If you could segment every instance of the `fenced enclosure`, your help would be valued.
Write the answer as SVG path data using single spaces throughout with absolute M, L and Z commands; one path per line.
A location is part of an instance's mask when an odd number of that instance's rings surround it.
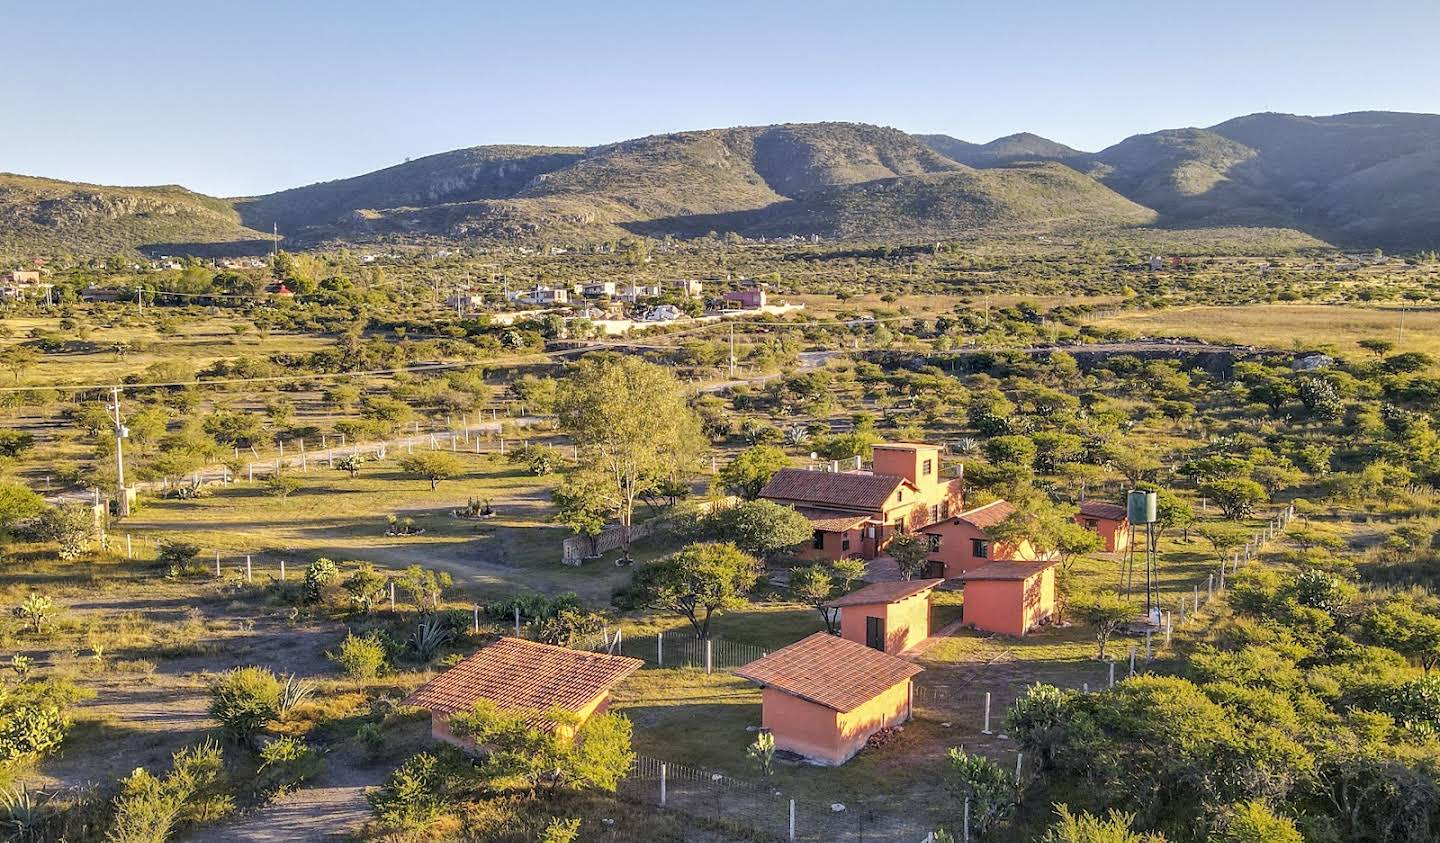
M 650 635 L 633 637 L 620 635 L 617 643 L 613 636 L 607 647 L 607 652 L 642 659 L 649 666 L 660 668 L 691 668 L 702 669 L 707 673 L 734 669 L 766 656 L 769 651 L 757 645 L 718 638 L 699 639 L 687 630 L 674 630 Z
M 892 803 L 884 799 L 837 802 L 814 798 L 794 798 L 762 780 L 747 780 L 646 756 L 637 756 L 635 765 L 620 787 L 620 795 L 634 802 L 678 812 L 736 831 L 739 839 L 773 841 L 804 841 L 808 843 L 914 843 L 925 839 L 931 831 L 924 819 L 895 811 Z

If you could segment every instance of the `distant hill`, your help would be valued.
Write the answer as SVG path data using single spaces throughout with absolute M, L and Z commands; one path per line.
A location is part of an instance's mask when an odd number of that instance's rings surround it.
M 230 201 L 204 196 L 177 186 L 137 187 L 109 187 L 0 173 L 0 253 L 105 255 L 133 250 L 143 244 L 174 253 L 198 254 L 217 248 L 223 251 L 251 251 L 255 239 L 269 236 L 246 227 Z
M 1032 133 L 1023 132 L 999 138 L 984 144 L 971 143 L 945 135 L 917 135 L 919 139 L 938 152 L 960 163 L 977 168 L 995 167 L 1022 161 L 1067 161 L 1083 158 L 1089 154 Z
M 1097 153 L 1087 153 L 1026 132 L 976 145 L 945 135 L 910 135 L 892 128 L 852 123 L 815 123 L 711 129 L 650 136 L 596 147 L 481 146 L 432 155 L 355 177 L 233 200 L 208 197 L 178 187 L 110 188 L 19 176 L 0 176 L 0 251 L 104 253 L 137 249 L 198 253 L 241 250 L 261 243 L 274 224 L 292 246 L 385 241 L 586 242 L 632 234 L 684 236 L 731 231 L 750 236 L 818 235 L 833 239 L 929 240 L 1007 232 L 1118 231 L 1137 226 L 1186 229 L 1238 226 L 1295 229 L 1332 242 L 1355 247 L 1433 248 L 1440 244 L 1440 115 L 1364 112 L 1324 117 L 1256 113 L 1207 128 L 1173 129 L 1131 137 Z

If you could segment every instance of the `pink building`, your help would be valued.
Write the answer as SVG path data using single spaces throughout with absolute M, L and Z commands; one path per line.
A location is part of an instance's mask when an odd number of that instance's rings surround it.
M 891 654 L 899 654 L 930 637 L 931 593 L 943 580 L 929 580 L 891 581 L 874 583 L 830 602 L 827 607 L 840 612 L 840 637 Z

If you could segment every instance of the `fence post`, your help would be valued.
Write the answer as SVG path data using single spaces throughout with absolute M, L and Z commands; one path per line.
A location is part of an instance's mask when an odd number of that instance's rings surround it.
M 480 630 L 480 624 L 479 617 L 480 609 L 478 605 L 476 605 L 473 610 L 473 630 L 475 634 L 478 634 Z
M 126 535 L 126 553 L 128 559 L 133 559 L 133 552 L 131 540 L 131 536 L 128 532 Z
M 1015 778 L 1018 784 L 1021 777 L 1023 758 L 1023 751 L 1017 753 L 1015 773 Z
M 1208 575 L 1207 584 L 1207 603 L 1213 599 L 1214 589 L 1214 574 L 1212 573 Z
M 520 608 L 517 604 L 514 608 L 514 623 L 515 637 L 521 637 L 521 621 Z
M 220 560 L 218 550 L 215 556 L 215 574 L 218 579 L 222 575 L 221 573 Z
M 791 842 L 796 840 L 796 811 L 794 799 L 789 799 L 789 834 L 788 838 Z
M 710 675 L 713 671 L 713 639 L 705 639 L 705 659 L 706 673 Z
M 245 575 L 247 584 L 252 582 L 252 570 L 251 555 L 246 555 L 246 564 Z
M 963 843 L 969 843 L 970 839 L 970 797 L 968 796 L 964 800 L 962 825 L 963 831 Z
M 395 582 L 392 578 L 389 582 L 389 596 L 390 608 L 393 613 L 396 609 L 396 593 Z
M 1152 660 L 1152 633 L 1147 630 L 1145 640 L 1145 657 L 1147 662 Z
M 984 714 L 982 734 L 988 735 L 992 734 L 990 727 L 991 705 L 991 692 L 985 692 Z
M 1113 688 L 1115 683 L 1115 663 L 1111 661 L 1108 666 L 1109 670 L 1108 687 Z
M 279 561 L 280 571 L 280 577 L 281 581 L 286 581 L 286 562 L 283 558 Z
M 1136 661 L 1136 647 L 1132 644 L 1130 648 L 1129 661 L 1129 676 L 1132 677 L 1135 675 Z
M 657 666 L 663 667 L 663 630 L 657 634 Z
M 660 768 L 660 804 L 663 808 L 667 803 L 667 764 L 661 761 Z

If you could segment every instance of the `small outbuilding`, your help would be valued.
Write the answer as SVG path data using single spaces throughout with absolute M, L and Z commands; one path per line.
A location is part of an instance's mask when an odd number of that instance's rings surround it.
M 901 724 L 910 718 L 912 710 L 912 678 L 923 669 L 908 661 L 821 631 L 740 668 L 737 674 L 763 686 L 763 726 L 773 734 L 777 748 L 800 755 L 816 764 L 831 766 L 843 764 L 863 748 L 868 738 L 880 729 Z
M 1081 502 L 1075 521 L 1082 526 L 1100 535 L 1106 552 L 1119 553 L 1124 552 L 1129 546 L 1129 523 L 1126 507 L 1119 504 L 1097 501 Z
M 889 654 L 900 654 L 929 637 L 930 629 L 932 592 L 943 580 L 925 579 L 874 583 L 829 602 L 826 608 L 840 612 L 840 637 Z
M 1054 560 L 1032 562 L 1008 561 L 993 562 L 968 571 L 961 578 L 964 586 L 963 623 L 978 630 L 1010 635 L 1021 636 L 1053 617 L 1056 599 Z
M 612 688 L 644 664 L 639 659 L 582 651 L 513 638 L 504 637 L 435 677 L 408 696 L 401 704 L 431 711 L 433 738 L 473 751 L 476 747 L 453 734 L 448 722 L 452 715 L 472 709 L 480 700 L 489 700 L 503 710 L 523 714 L 526 724 L 541 729 L 555 725 L 547 714 L 555 706 L 576 714 L 580 723 L 608 708 Z

